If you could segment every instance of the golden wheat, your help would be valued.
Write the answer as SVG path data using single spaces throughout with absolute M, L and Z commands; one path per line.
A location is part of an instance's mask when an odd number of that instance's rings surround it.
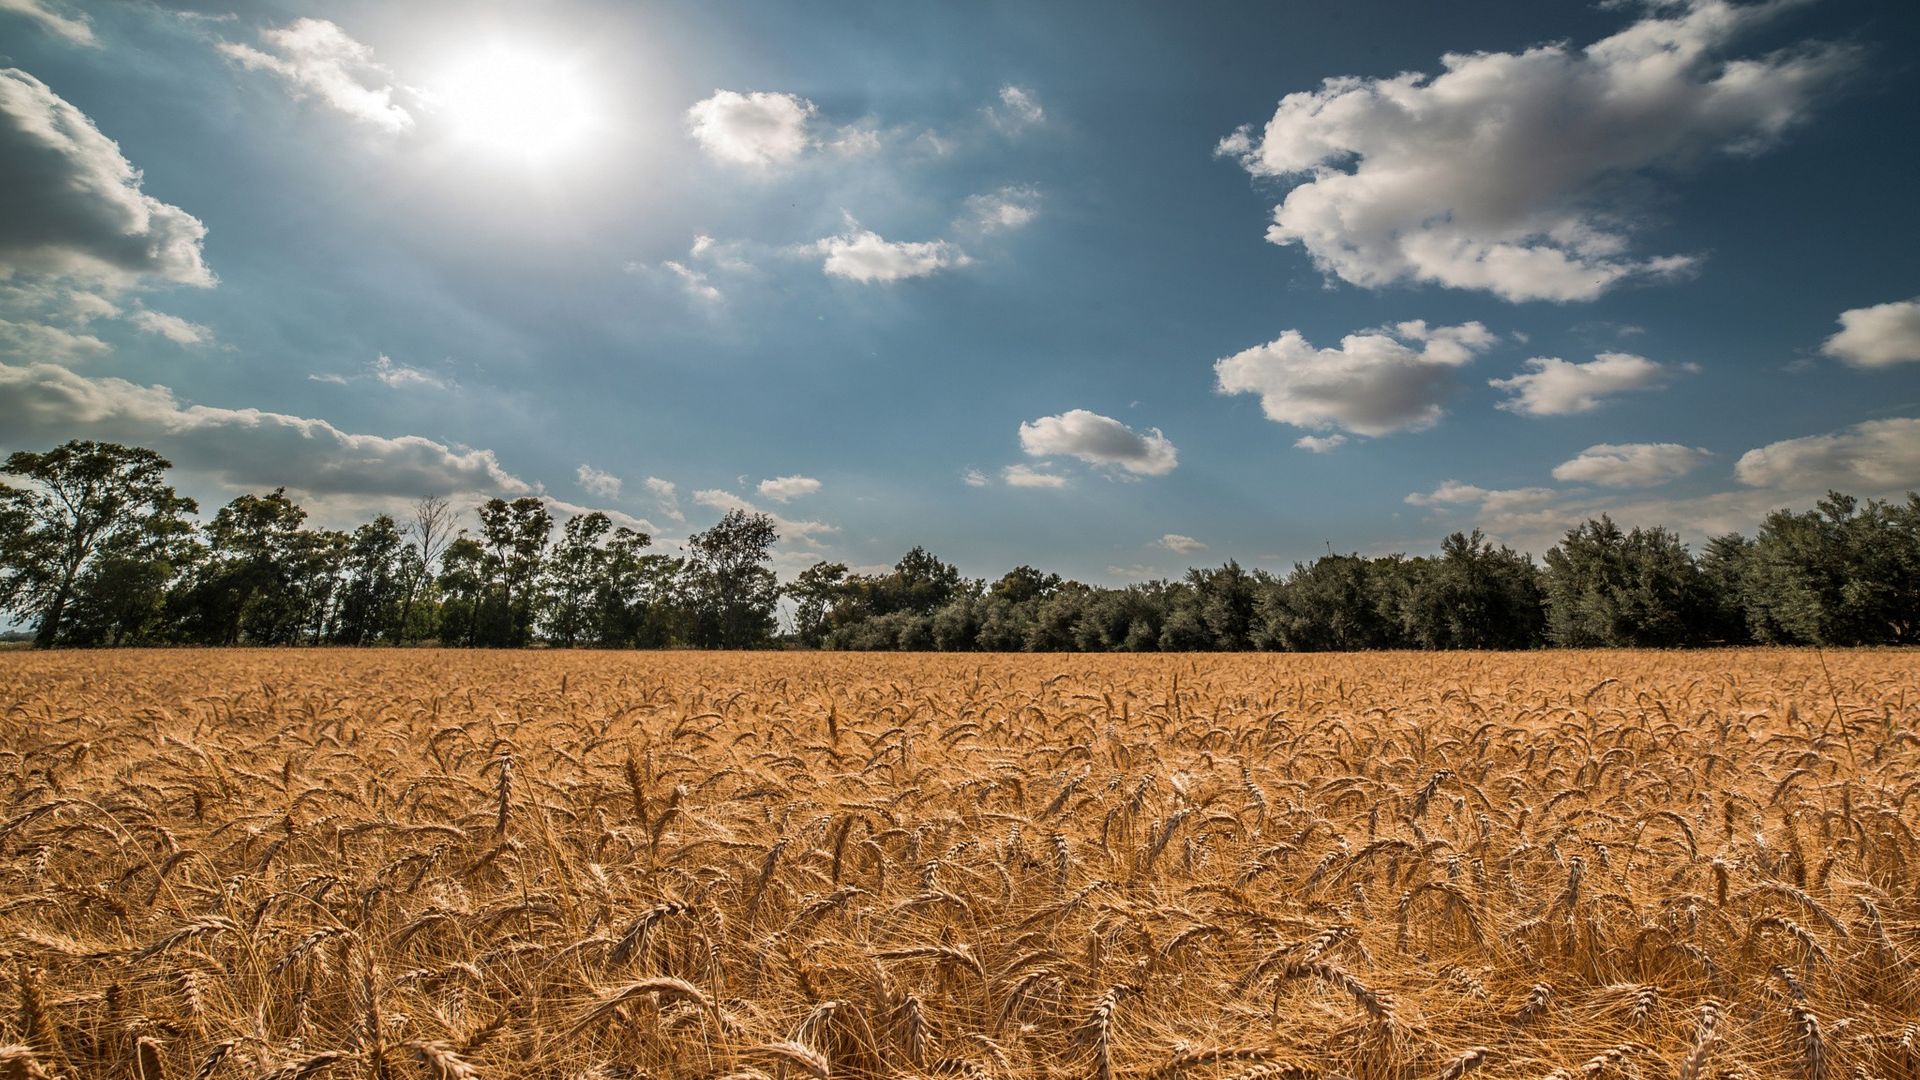
M 1077 1077 L 1170 1080 L 1510 1080 L 1619 1076 L 1746 1079 L 1920 1078 L 1920 799 L 1920 680 L 1912 654 L 1789 652 L 1302 656 L 940 656 L 232 651 L 0 655 L 0 1077 L 687 1078 Z

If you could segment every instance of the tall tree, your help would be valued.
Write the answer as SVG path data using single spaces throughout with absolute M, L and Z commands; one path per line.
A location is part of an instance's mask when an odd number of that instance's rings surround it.
M 491 645 L 522 646 L 530 641 L 537 604 L 533 593 L 552 531 L 552 519 L 542 499 L 524 496 L 510 502 L 496 497 L 477 508 L 482 541 L 488 553 L 491 582 L 498 590 L 498 609 L 483 631 Z
M 612 528 L 611 519 L 598 511 L 569 518 L 546 563 L 543 579 L 546 601 L 543 613 L 544 630 L 549 640 L 563 647 L 572 648 L 591 632 L 594 622 L 594 603 L 597 586 L 608 574 L 607 555 L 600 542 Z
M 822 560 L 802 571 L 783 591 L 795 602 L 794 636 L 800 643 L 812 647 L 820 647 L 831 627 L 830 617 L 834 607 L 844 593 L 848 570 L 846 564 L 829 562 Z
M 24 486 L 0 485 L 0 608 L 37 621 L 36 644 L 43 647 L 56 644 L 77 583 L 102 551 L 122 551 L 139 547 L 143 535 L 168 533 L 183 516 L 198 509 L 163 480 L 170 463 L 152 450 L 90 441 L 72 441 L 44 453 L 19 451 L 9 455 L 3 471 L 24 481 Z
M 1520 649 L 1537 647 L 1543 639 L 1544 611 L 1537 569 L 1528 557 L 1505 546 L 1494 547 L 1477 528 L 1470 533 L 1455 533 L 1444 539 L 1440 558 L 1428 560 L 1423 570 L 1415 571 L 1417 584 L 1407 602 L 1406 618 L 1413 637 L 1424 647 L 1443 649 Z
M 434 583 L 440 559 L 453 538 L 456 515 L 447 499 L 440 496 L 426 496 L 416 503 L 406 532 L 409 542 L 401 558 L 401 583 L 402 593 L 397 640 L 404 644 L 413 633 L 415 606 Z
M 409 550 L 399 526 L 390 515 L 381 514 L 355 530 L 347 545 L 344 558 L 345 578 L 331 639 L 343 644 L 364 645 L 383 640 L 396 640 L 404 624 L 401 610 L 406 584 L 405 553 Z
M 1543 581 L 1547 606 L 1547 634 L 1552 643 L 1565 646 L 1660 647 L 1688 644 L 1704 638 L 1711 611 L 1706 580 L 1674 533 L 1662 527 L 1622 529 L 1605 515 L 1569 530 L 1560 543 L 1546 553 Z
M 687 541 L 699 599 L 701 644 L 723 648 L 746 648 L 764 644 L 775 625 L 779 585 L 769 565 L 778 534 L 772 519 L 763 514 L 734 509 L 706 531 L 694 535 Z

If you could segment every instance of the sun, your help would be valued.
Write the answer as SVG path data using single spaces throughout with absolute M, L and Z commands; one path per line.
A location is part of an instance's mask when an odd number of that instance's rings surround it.
M 495 44 L 468 54 L 452 65 L 431 89 L 456 138 L 491 153 L 536 164 L 551 162 L 580 148 L 597 124 L 594 99 L 576 63 L 509 44 Z

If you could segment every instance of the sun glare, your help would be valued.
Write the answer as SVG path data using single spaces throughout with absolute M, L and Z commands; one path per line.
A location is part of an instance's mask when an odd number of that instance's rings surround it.
M 497 45 L 474 53 L 452 66 L 433 89 L 458 138 L 490 152 L 535 163 L 545 163 L 579 148 L 595 124 L 593 99 L 575 66 L 559 58 L 505 45 Z

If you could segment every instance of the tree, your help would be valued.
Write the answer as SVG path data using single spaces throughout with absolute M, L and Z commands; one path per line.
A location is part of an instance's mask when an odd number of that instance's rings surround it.
M 722 648 L 746 648 L 764 644 L 776 624 L 778 583 L 770 567 L 771 549 L 779 537 L 773 521 L 767 515 L 734 509 L 707 531 L 693 535 L 688 541 L 698 614 L 698 644 Z
M 413 630 L 415 604 L 434 581 L 439 561 L 453 537 L 455 516 L 446 497 L 428 496 L 416 502 L 407 532 L 411 541 L 402 556 L 400 573 L 402 593 L 397 640 L 405 644 Z
M 171 463 L 152 450 L 90 441 L 72 441 L 44 453 L 17 451 L 8 457 L 3 471 L 26 481 L 24 486 L 0 485 L 0 608 L 37 621 L 35 644 L 44 648 L 57 643 L 77 583 L 101 553 L 138 551 L 148 537 L 172 533 L 182 516 L 198 509 L 191 500 L 180 497 L 163 479 Z
M 1903 644 L 1920 640 L 1920 496 L 1910 493 L 1905 503 L 1865 502 L 1831 491 L 1812 512 L 1776 511 L 1765 520 L 1745 565 L 1748 625 L 1761 641 L 1841 645 L 1888 643 Z
M 451 540 L 442 557 L 437 585 L 444 597 L 440 623 L 442 644 L 463 644 L 470 647 L 479 644 L 480 625 L 489 585 L 487 551 L 478 540 L 463 534 Z
M 562 536 L 547 560 L 543 581 L 547 601 L 543 614 L 544 626 L 550 641 L 571 649 L 593 629 L 595 590 L 607 574 L 606 555 L 599 542 L 612 528 L 611 519 L 598 511 L 572 517 L 564 526 Z M 649 540 L 643 535 L 636 534 L 643 545 Z
M 1523 649 L 1540 645 L 1544 628 L 1544 612 L 1537 570 L 1528 557 L 1505 546 L 1495 548 L 1477 528 L 1469 534 L 1455 533 L 1443 540 L 1441 557 L 1426 561 L 1407 600 L 1406 621 L 1412 637 L 1423 647 L 1441 649 Z
M 1307 566 L 1297 565 L 1283 585 L 1267 590 L 1260 603 L 1261 645 L 1299 651 L 1378 649 L 1399 645 L 1398 634 L 1384 603 L 1390 598 L 1382 586 L 1391 570 L 1381 571 L 1374 561 L 1354 555 L 1325 555 Z M 1377 560 L 1385 564 L 1399 560 Z
M 1675 534 L 1660 526 L 1623 531 L 1606 515 L 1569 530 L 1561 542 L 1546 553 L 1543 579 L 1547 608 L 1548 640 L 1562 646 L 1670 647 L 1703 639 L 1710 614 L 1708 583 Z
M 220 509 L 205 530 L 209 555 L 175 604 L 177 619 L 189 640 L 230 646 L 244 639 L 267 644 L 295 643 L 307 622 L 306 599 L 298 581 L 309 572 L 310 544 L 302 539 L 305 511 L 285 495 L 283 488 L 264 495 L 242 494 Z
M 589 614 L 589 627 L 594 643 L 603 647 L 618 647 L 639 644 L 645 632 L 653 599 L 651 570 L 655 561 L 665 557 L 643 553 L 651 543 L 650 535 L 620 526 L 601 549 L 599 558 L 600 574 L 594 583 Z M 670 644 L 671 640 L 663 640 L 647 644 Z
M 350 536 L 344 558 L 344 583 L 332 639 L 344 645 L 366 645 L 383 639 L 397 641 L 404 626 L 403 602 L 406 591 L 405 553 L 410 550 L 392 516 L 381 514 L 359 528 Z
M 848 568 L 845 564 L 827 562 L 823 560 L 802 571 L 785 589 L 785 594 L 795 602 L 794 635 L 797 641 L 811 647 L 818 647 L 824 642 L 831 627 L 830 617 L 836 604 L 845 592 Z
M 488 553 L 489 584 L 497 590 L 497 605 L 485 605 L 481 631 L 488 644 L 517 647 L 530 641 L 537 607 L 533 593 L 552 531 L 552 519 L 541 498 L 524 497 L 509 501 L 493 497 L 476 510 L 481 528 L 481 540 Z

